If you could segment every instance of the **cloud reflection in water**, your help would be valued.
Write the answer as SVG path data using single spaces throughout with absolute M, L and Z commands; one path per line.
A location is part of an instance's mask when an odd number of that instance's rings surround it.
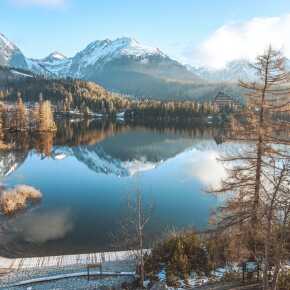
M 67 234 L 73 230 L 73 225 L 72 216 L 70 210 L 67 209 L 63 210 L 55 210 L 48 212 L 37 213 L 31 212 L 27 215 L 21 216 L 14 221 L 16 230 L 18 229 L 20 235 L 25 241 L 35 243 L 44 243 L 51 240 L 55 240 L 64 238 Z

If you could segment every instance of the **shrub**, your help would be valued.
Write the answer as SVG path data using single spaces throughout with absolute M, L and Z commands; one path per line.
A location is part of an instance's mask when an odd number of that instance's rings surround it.
M 202 243 L 194 232 L 190 231 L 191 232 L 184 232 L 170 236 L 153 248 L 151 255 L 146 258 L 145 263 L 145 268 L 146 272 L 153 272 L 158 273 L 163 267 L 166 271 L 166 277 L 168 285 L 175 286 L 177 280 L 180 279 L 187 280 L 192 272 L 195 272 L 201 274 L 208 274 L 209 270 L 208 260 L 206 251 L 204 248 Z
M 38 200 L 41 199 L 42 195 L 40 191 L 30 186 L 24 185 L 18 185 L 16 187 L 2 193 L 0 199 L 0 204 L 2 212 L 6 215 L 12 215 L 16 213 L 18 211 L 24 208 L 26 208 L 28 202 L 31 201 L 33 202 Z

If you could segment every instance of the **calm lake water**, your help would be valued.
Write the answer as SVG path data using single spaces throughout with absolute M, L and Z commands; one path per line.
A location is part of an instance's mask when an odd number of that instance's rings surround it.
M 192 227 L 202 229 L 208 226 L 208 219 L 211 212 L 217 205 L 218 200 L 213 196 L 203 191 L 208 185 L 216 185 L 225 173 L 221 164 L 216 161 L 219 152 L 224 150 L 225 146 L 216 143 L 221 130 L 210 128 L 198 128 L 180 129 L 172 127 L 147 128 L 142 126 L 131 126 L 123 124 L 102 123 L 95 121 L 85 123 L 81 122 L 60 121 L 57 136 L 27 137 L 17 137 L 18 149 L 1 153 L 0 168 L 2 186 L 9 187 L 19 184 L 26 184 L 36 187 L 44 194 L 40 203 L 32 206 L 12 217 L 1 216 L 0 256 L 20 256 L 53 255 L 65 253 L 77 253 L 113 249 L 118 241 L 120 225 L 128 213 L 128 195 L 133 198 L 137 189 L 141 191 L 144 199 L 144 207 L 153 203 L 152 217 L 145 233 L 149 241 L 160 237 L 164 233 L 174 228 L 179 229 Z

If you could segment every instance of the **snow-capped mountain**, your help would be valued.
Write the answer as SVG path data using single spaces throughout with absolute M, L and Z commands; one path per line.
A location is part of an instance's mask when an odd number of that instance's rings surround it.
M 235 82 L 239 80 L 250 81 L 255 81 L 258 77 L 255 70 L 251 65 L 249 61 L 244 59 L 235 60 L 228 63 L 224 68 L 220 69 L 216 69 L 205 67 L 194 67 L 189 65 L 187 66 L 188 70 L 192 72 L 198 76 L 202 79 L 210 81 L 215 81 L 219 82 L 222 81 L 231 82 Z M 285 66 L 287 70 L 290 70 L 290 60 L 286 58 Z
M 131 57 L 139 61 L 144 62 L 153 56 L 166 57 L 158 48 L 153 48 L 146 46 L 142 45 L 134 39 L 125 37 L 123 38 L 119 38 L 113 41 L 108 39 L 100 41 L 96 41 L 91 43 L 82 51 L 76 54 L 72 62 L 72 66 L 78 66 L 82 68 L 95 65 L 101 66 L 115 59 L 118 59 L 124 57 Z M 75 71 L 75 73 L 81 75 L 81 71 Z
M 249 61 L 243 59 L 241 60 L 235 60 L 228 63 L 225 67 L 221 69 L 217 69 L 205 67 L 197 67 L 187 66 L 189 70 L 196 74 L 201 78 L 205 80 L 212 81 L 227 81 L 234 82 L 240 80 L 255 80 L 257 77 L 254 69 L 250 65 Z
M 109 62 L 124 57 L 129 57 L 137 60 L 141 62 L 146 63 L 150 57 L 154 56 L 167 57 L 157 48 L 153 48 L 142 45 L 134 39 L 125 37 L 114 40 L 107 39 L 95 41 L 91 43 L 83 50 L 78 53 L 73 57 L 69 58 L 58 52 L 55 52 L 43 59 L 28 59 L 29 68 L 36 73 L 49 73 L 56 76 L 68 76 L 80 78 L 85 78 L 91 68 L 94 67 L 100 70 Z
M 17 46 L 7 39 L 4 35 L 0 33 L 0 65 L 21 68 L 26 69 L 28 68 L 25 57 Z
M 109 90 L 138 97 L 146 97 L 158 99 L 194 99 L 204 98 L 209 99 L 214 97 L 220 89 L 221 81 L 228 81 L 235 80 L 242 75 L 248 73 L 244 63 L 232 63 L 223 71 L 214 71 L 204 68 L 188 68 L 184 65 L 166 55 L 159 49 L 145 45 L 132 38 L 126 37 L 118 38 L 114 40 L 105 39 L 92 42 L 87 47 L 71 57 L 67 57 L 57 51 L 42 59 L 33 59 L 25 58 L 19 49 L 1 34 L 0 51 L 0 65 L 11 66 L 24 69 L 28 69 L 35 74 L 39 74 L 61 78 L 66 77 L 78 78 L 87 81 L 92 81 L 100 85 Z M 237 95 L 236 88 L 236 84 L 223 84 L 221 85 L 230 87 L 230 91 L 234 91 L 234 95 Z
M 38 60 L 29 58 L 28 62 L 29 68 L 36 73 L 49 73 L 58 76 L 67 76 L 92 80 L 101 72 L 113 69 L 118 70 L 132 71 L 140 73 L 152 74 L 166 78 L 173 79 L 183 77 L 187 75 L 186 79 L 193 79 L 194 75 L 186 70 L 184 66 L 170 58 L 157 48 L 150 47 L 142 44 L 133 38 L 124 37 L 113 40 L 98 40 L 91 43 L 84 49 L 71 58 L 67 58 L 58 52 L 54 53 L 43 59 Z M 182 76 L 177 76 L 177 72 L 182 72 Z
M 42 59 L 27 59 L 27 63 L 30 70 L 38 74 L 45 74 L 52 75 L 58 77 L 62 77 L 68 76 L 71 62 L 71 59 L 66 57 L 62 53 L 55 51 L 46 57 Z
M 78 53 L 73 57 L 67 58 L 59 53 L 55 53 L 43 59 L 38 60 L 34 59 L 28 59 L 27 62 L 30 70 L 36 73 L 46 74 L 58 77 L 66 77 L 79 78 L 84 80 L 93 81 L 103 86 L 108 89 L 131 95 L 159 97 L 163 94 L 170 97 L 170 94 L 175 95 L 180 92 L 180 88 L 174 88 L 174 92 L 170 92 L 173 86 L 172 82 L 194 82 L 197 78 L 192 72 L 188 71 L 186 67 L 163 53 L 160 49 L 144 45 L 132 38 L 124 37 L 113 40 L 108 39 L 95 41 L 91 43 L 83 50 Z

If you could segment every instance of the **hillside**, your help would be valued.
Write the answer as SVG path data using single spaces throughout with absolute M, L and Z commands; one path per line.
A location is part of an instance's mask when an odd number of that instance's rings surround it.
M 109 108 L 118 110 L 118 108 L 123 107 L 127 100 L 127 99 L 115 93 L 111 93 L 102 87 L 92 82 L 88 82 L 79 80 L 67 79 L 59 79 L 47 78 L 30 72 L 25 70 L 13 69 L 5 67 L 0 67 L 0 93 L 2 100 L 9 101 L 15 101 L 20 95 L 24 101 L 33 103 L 39 101 L 40 96 L 51 101 L 56 106 L 61 110 L 65 107 L 68 109 L 73 109 L 77 107 L 81 109 L 88 107 L 92 110 L 99 111 L 105 108 L 109 109 Z

